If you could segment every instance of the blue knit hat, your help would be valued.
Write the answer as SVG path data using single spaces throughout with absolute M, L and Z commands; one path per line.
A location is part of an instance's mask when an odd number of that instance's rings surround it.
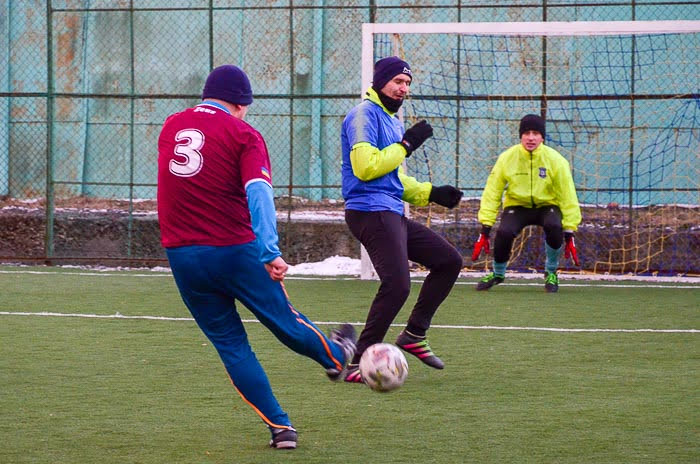
M 233 104 L 237 104 L 246 106 L 251 104 L 253 100 L 251 85 L 245 72 L 236 66 L 232 65 L 222 65 L 211 71 L 205 83 L 202 95 L 202 99 L 212 98 L 222 100 Z
M 409 64 L 396 56 L 391 56 L 379 60 L 374 64 L 373 85 L 374 89 L 378 91 L 382 89 L 386 84 L 396 76 L 400 74 L 405 74 L 412 79 L 412 75 Z
M 520 122 L 519 131 L 520 138 L 526 131 L 533 130 L 539 132 L 544 139 L 545 135 L 545 122 L 540 116 L 533 114 L 528 114 L 523 117 Z

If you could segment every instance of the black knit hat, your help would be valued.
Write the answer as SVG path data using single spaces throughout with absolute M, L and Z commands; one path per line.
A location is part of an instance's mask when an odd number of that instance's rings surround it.
M 391 56 L 379 60 L 375 63 L 374 67 L 373 82 L 372 86 L 376 91 L 380 91 L 386 84 L 396 76 L 403 73 L 412 79 L 412 75 L 409 64 L 396 56 Z
M 527 114 L 521 119 L 519 129 L 519 136 L 521 137 L 526 132 L 531 130 L 539 132 L 544 139 L 545 135 L 545 122 L 540 116 L 533 114 Z
M 202 94 L 202 99 L 212 98 L 222 100 L 227 102 L 246 106 L 251 104 L 253 100 L 251 85 L 245 72 L 236 66 L 232 65 L 223 65 L 212 70 L 207 79 Z

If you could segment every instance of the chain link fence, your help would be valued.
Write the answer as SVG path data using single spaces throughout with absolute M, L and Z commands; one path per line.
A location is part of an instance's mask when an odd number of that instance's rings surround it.
M 157 136 L 167 115 L 198 103 L 205 78 L 213 67 L 227 63 L 240 65 L 251 78 L 255 99 L 246 119 L 265 136 L 271 157 L 282 252 L 291 264 L 319 260 L 335 254 L 359 257 L 359 245 L 349 234 L 344 223 L 340 179 L 340 127 L 346 112 L 358 102 L 361 94 L 361 27 L 362 23 L 423 22 L 700 20 L 700 2 L 635 0 L 605 3 L 595 0 L 491 0 L 48 0 L 2 0 L 6 6 L 0 11 L 0 140 L 5 141 L 0 150 L 0 261 L 22 261 L 154 265 L 166 262 L 159 242 L 156 209 Z M 694 274 L 699 273 L 698 252 L 685 268 L 671 270 Z M 476 229 L 475 215 L 461 213 L 460 222 Z M 699 224 L 697 208 L 690 208 L 690 223 Z M 471 253 L 466 242 L 458 245 L 466 258 Z M 698 207 L 698 180 L 691 191 Z M 700 247 L 696 226 L 693 246 Z M 693 91 L 697 105 L 699 85 Z M 687 148 L 698 153 L 698 145 Z

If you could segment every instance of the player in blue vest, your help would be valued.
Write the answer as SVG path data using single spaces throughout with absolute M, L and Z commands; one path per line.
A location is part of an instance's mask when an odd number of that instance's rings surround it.
M 463 193 L 452 185 L 434 186 L 429 182 L 420 182 L 404 173 L 402 163 L 432 135 L 432 126 L 423 120 L 406 130 L 396 115 L 409 91 L 413 76 L 409 64 L 394 55 L 375 62 L 372 86 L 368 89 L 362 102 L 349 112 L 342 125 L 342 191 L 345 202 L 345 220 L 351 232 L 364 246 L 381 281 L 380 287 L 370 307 L 366 322 L 357 342 L 357 350 L 344 378 L 349 383 L 363 383 L 358 365 L 362 353 L 372 344 L 382 342 L 391 324 L 409 296 L 410 284 L 409 260 L 425 266 L 429 271 L 405 327 L 396 340 L 397 345 L 433 368 L 442 369 L 445 364 L 432 351 L 425 336 L 433 316 L 454 285 L 462 266 L 462 257 L 456 248 L 436 232 L 404 215 L 404 201 L 422 207 L 431 202 L 450 208 L 457 206 Z

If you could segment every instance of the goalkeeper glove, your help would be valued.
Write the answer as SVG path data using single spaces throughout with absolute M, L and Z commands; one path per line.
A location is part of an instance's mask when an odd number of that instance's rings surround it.
M 460 201 L 463 195 L 462 191 L 450 185 L 446 185 L 442 186 L 432 186 L 429 196 L 429 201 L 451 209 L 455 207 Z
M 564 255 L 565 259 L 571 258 L 576 266 L 581 266 L 577 254 L 577 250 L 575 245 L 574 234 L 573 232 L 564 232 L 565 244 L 565 251 Z
M 433 136 L 432 126 L 425 120 L 422 120 L 406 130 L 401 143 L 407 151 L 406 157 L 409 158 L 413 151 L 420 147 L 424 141 Z
M 490 253 L 490 242 L 489 237 L 491 229 L 491 226 L 482 225 L 482 229 L 479 237 L 477 241 L 474 246 L 472 257 L 472 261 L 476 261 L 481 253 L 483 249 L 486 255 Z

